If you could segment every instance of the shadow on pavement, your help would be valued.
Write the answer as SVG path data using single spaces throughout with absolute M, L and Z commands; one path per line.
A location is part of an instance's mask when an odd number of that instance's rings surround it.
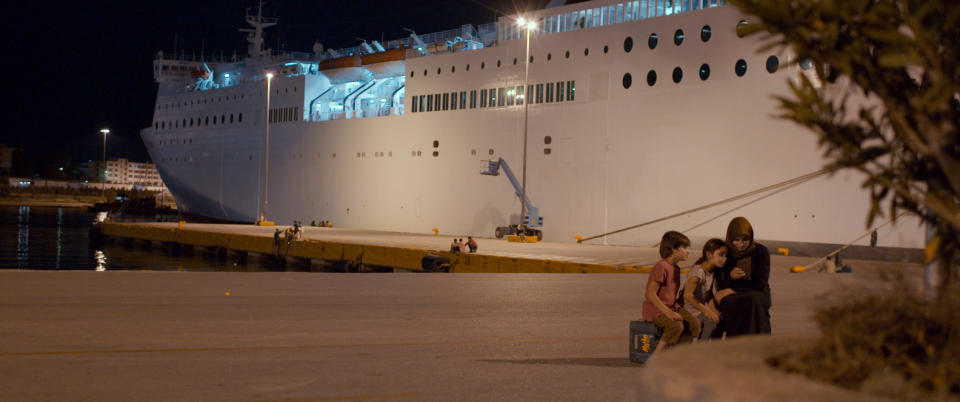
M 602 367 L 643 367 L 643 364 L 632 363 L 629 359 L 625 358 L 558 358 L 556 359 L 520 359 L 516 360 L 506 359 L 480 359 L 479 362 L 500 363 L 529 364 L 575 365 Z

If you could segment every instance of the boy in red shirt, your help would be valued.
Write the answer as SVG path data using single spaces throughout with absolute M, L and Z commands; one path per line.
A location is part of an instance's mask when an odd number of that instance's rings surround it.
M 654 323 L 665 330 L 655 348 L 653 353 L 660 351 L 666 346 L 676 344 L 684 330 L 695 340 L 700 336 L 701 324 L 698 319 L 685 309 L 681 308 L 681 299 L 677 297 L 681 281 L 678 263 L 686 260 L 689 254 L 690 240 L 684 235 L 675 231 L 669 231 L 663 235 L 660 245 L 660 255 L 663 259 L 656 263 L 649 275 L 646 288 L 646 296 L 642 306 L 643 320 Z

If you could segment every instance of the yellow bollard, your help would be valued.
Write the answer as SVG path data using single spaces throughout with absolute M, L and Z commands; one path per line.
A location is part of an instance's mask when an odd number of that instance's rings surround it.
M 179 221 L 178 225 L 178 229 L 182 229 L 185 223 L 185 221 Z
M 777 252 L 782 254 L 785 256 L 789 256 L 789 252 L 788 248 L 779 248 L 777 251 Z
M 230 292 L 228 291 L 226 292 L 225 293 L 226 296 L 230 296 Z
M 439 235 L 439 229 L 437 228 L 433 228 L 432 231 L 433 231 L 435 235 Z
M 578 235 L 577 235 L 575 236 L 574 236 L 577 241 L 578 245 L 580 242 L 581 244 L 583 240 L 582 236 Z
M 805 272 L 805 267 L 803 266 L 794 266 L 790 268 L 790 272 L 793 273 L 801 273 Z

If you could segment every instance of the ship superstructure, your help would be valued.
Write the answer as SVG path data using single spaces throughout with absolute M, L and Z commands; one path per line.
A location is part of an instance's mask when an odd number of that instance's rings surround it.
M 490 161 L 502 159 L 517 168 L 526 160 L 528 197 L 537 200 L 546 240 L 563 241 L 610 231 L 728 198 L 734 201 L 596 240 L 609 243 L 649 245 L 666 229 L 686 230 L 694 238 L 719 237 L 731 216 L 744 215 L 753 221 L 759 238 L 820 243 L 846 243 L 863 233 L 868 197 L 857 174 L 815 175 L 798 182 L 788 181 L 818 171 L 823 164 L 814 135 L 778 117 L 772 95 L 787 95 L 787 80 L 816 76 L 786 49 L 757 53 L 765 38 L 738 34 L 749 18 L 715 0 L 686 2 L 600 0 L 538 10 L 523 16 L 537 22 L 528 56 L 518 16 L 504 16 L 494 23 L 461 28 L 335 50 L 316 45 L 311 53 L 276 53 L 263 47 L 264 29 L 278 22 L 258 14 L 247 16 L 248 55 L 241 59 L 205 61 L 158 55 L 153 66 L 159 88 L 153 124 L 141 134 L 167 186 L 183 211 L 228 221 L 252 222 L 264 212 L 264 186 L 269 185 L 267 218 L 280 222 L 327 220 L 348 227 L 384 230 L 490 236 L 497 227 L 520 222 L 520 202 L 508 180 L 481 174 Z M 923 236 L 915 221 L 903 220 L 880 231 L 880 245 L 920 248 Z M 528 107 L 527 158 L 522 157 L 523 108 Z M 752 194 L 752 190 L 777 183 L 789 183 Z M 267 97 L 267 72 L 274 74 Z M 269 178 L 264 160 L 269 147 Z

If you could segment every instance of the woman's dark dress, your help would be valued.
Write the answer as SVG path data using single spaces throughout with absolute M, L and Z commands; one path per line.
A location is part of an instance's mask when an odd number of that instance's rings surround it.
M 723 326 L 728 336 L 735 336 L 749 334 L 770 334 L 771 330 L 769 310 L 772 304 L 769 285 L 770 265 L 770 257 L 768 249 L 764 246 L 758 243 L 751 255 L 739 258 L 729 255 L 723 268 L 717 273 L 718 289 L 732 288 L 736 293 L 723 298 L 718 308 L 723 318 Z M 737 265 L 738 261 L 746 257 L 750 258 L 750 273 L 748 277 L 737 279 L 731 278 L 730 273 Z

